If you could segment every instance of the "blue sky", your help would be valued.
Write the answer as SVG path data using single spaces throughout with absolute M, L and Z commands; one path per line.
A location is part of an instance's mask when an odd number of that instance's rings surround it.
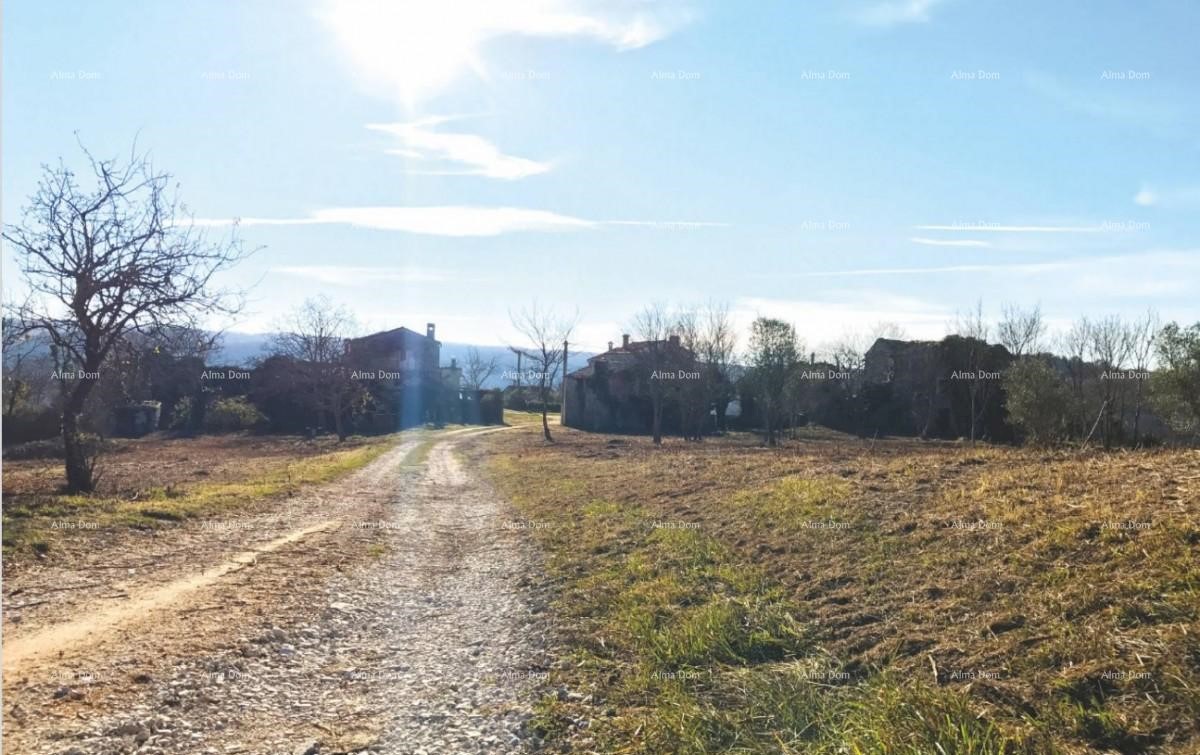
M 177 180 L 193 214 L 217 233 L 235 216 L 248 243 L 266 247 L 230 278 L 256 286 L 235 330 L 264 331 L 307 296 L 322 292 L 351 306 L 367 329 L 436 322 L 445 341 L 514 342 L 507 312 L 532 300 L 580 314 L 577 340 L 587 349 L 617 338 L 636 310 L 648 302 L 728 301 L 741 324 L 761 313 L 792 320 L 811 347 L 880 320 L 896 321 L 912 336 L 933 337 L 978 300 L 995 316 L 1003 303 L 1038 304 L 1054 326 L 1080 315 L 1140 314 L 1153 305 L 1165 319 L 1200 321 L 1200 56 L 1194 52 L 1200 5 L 1190 2 L 1032 2 L 901 0 L 849 2 L 665 2 L 553 0 L 402 2 L 76 3 L 16 0 L 3 7 L 3 214 L 11 221 L 34 187 L 41 162 L 78 158 L 73 132 L 101 156 L 125 152 L 134 136 Z M 5 291 L 20 291 L 6 250 Z

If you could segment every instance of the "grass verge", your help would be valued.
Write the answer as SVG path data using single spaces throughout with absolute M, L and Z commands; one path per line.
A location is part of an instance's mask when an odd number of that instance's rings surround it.
M 849 667 L 825 651 L 805 606 L 766 568 L 747 556 L 745 542 L 732 541 L 694 515 L 689 502 L 674 501 L 678 509 L 660 506 L 645 484 L 662 470 L 656 461 L 627 457 L 618 469 L 603 462 L 613 451 L 596 442 L 567 448 L 528 443 L 512 450 L 495 444 L 488 462 L 492 478 L 534 525 L 528 529 L 542 547 L 557 595 L 553 606 L 566 653 L 550 680 L 562 690 L 541 701 L 536 726 L 552 745 L 584 752 L 629 753 L 850 753 L 999 755 L 1056 751 L 1038 732 L 991 721 L 984 709 L 960 691 L 886 668 Z M 851 484 L 834 475 L 788 476 L 774 482 L 739 486 L 721 500 L 724 511 L 756 528 L 772 526 L 785 533 L 816 532 L 847 517 L 839 507 L 851 493 Z M 737 466 L 728 466 L 723 474 L 736 479 Z M 678 487 L 662 495 L 684 499 Z
M 121 526 L 145 527 L 214 515 L 274 497 L 291 495 L 306 486 L 331 482 L 364 467 L 395 445 L 400 435 L 355 439 L 352 445 L 301 459 L 266 464 L 236 480 L 184 482 L 178 485 L 146 488 L 131 497 L 95 495 L 44 495 L 24 497 L 19 501 L 5 501 L 3 516 L 5 555 L 15 554 L 31 549 L 37 553 L 50 550 L 57 534 L 65 530 L 99 530 Z

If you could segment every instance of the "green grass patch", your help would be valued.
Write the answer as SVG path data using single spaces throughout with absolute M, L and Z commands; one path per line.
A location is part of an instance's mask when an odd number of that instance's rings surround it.
M 406 454 L 401 464 L 403 467 L 417 467 L 421 466 L 426 462 L 431 451 L 438 441 L 438 437 L 434 436 L 420 441 L 411 449 Z
M 766 572 L 702 529 L 663 526 L 654 506 L 589 497 L 587 473 L 549 452 L 539 457 L 498 455 L 488 459 L 492 476 L 527 518 L 540 524 L 530 530 L 544 550 L 551 577 L 558 589 L 553 615 L 565 638 L 564 658 L 550 680 L 586 696 L 549 696 L 539 704 L 534 724 L 553 745 L 605 753 L 802 753 L 868 755 L 1013 755 L 1048 751 L 991 723 L 957 691 L 879 672 L 847 672 L 821 649 L 805 621 L 804 612 Z M 839 504 L 852 490 L 841 478 L 789 478 L 736 496 L 732 505 L 774 523 L 836 517 Z M 585 729 L 573 724 L 582 716 L 591 722 Z
M 503 420 L 505 424 L 514 426 L 529 425 L 540 425 L 542 421 L 542 416 L 541 412 L 515 410 L 505 408 L 503 415 Z M 560 426 L 560 413 L 551 412 L 547 414 L 547 420 L 551 427 L 552 432 Z
M 840 478 L 829 476 L 811 477 L 791 476 L 778 480 L 763 488 L 737 492 L 732 498 L 731 504 L 743 509 L 756 519 L 789 529 L 804 528 L 818 522 L 836 521 L 847 516 L 846 507 L 841 505 L 851 494 L 853 489 L 850 483 Z

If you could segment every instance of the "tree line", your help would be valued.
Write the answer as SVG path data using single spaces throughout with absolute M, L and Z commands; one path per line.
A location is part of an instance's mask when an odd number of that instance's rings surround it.
M 866 349 L 879 338 L 901 338 L 902 330 L 883 322 L 868 335 L 848 334 L 821 351 L 836 380 L 805 380 L 817 360 L 815 355 L 804 356 L 804 346 L 791 323 L 760 316 L 752 326 L 741 393 L 758 400 L 765 441 L 773 445 L 781 425 L 793 426 L 796 418 L 826 410 L 828 423 L 863 432 L 885 426 L 879 414 L 901 402 L 910 407 L 912 435 L 928 435 L 934 402 L 939 396 L 959 420 L 954 425 L 966 439 L 1009 440 L 1039 444 L 1094 443 L 1106 448 L 1141 445 L 1168 436 L 1187 441 L 1200 439 L 1200 325 L 1161 324 L 1153 310 L 1138 318 L 1079 318 L 1061 334 L 1051 338 L 1039 307 L 1004 306 L 997 322 L 986 319 L 981 303 L 955 319 L 946 338 L 923 346 L 904 366 L 908 380 L 900 382 L 892 375 L 867 377 Z M 910 396 L 895 396 L 896 390 L 906 390 Z
M 88 173 L 81 178 L 62 162 L 47 166 L 19 221 L 2 231 L 26 286 L 25 300 L 5 302 L 3 408 L 7 438 L 27 425 L 54 421 L 61 441 L 67 490 L 88 491 L 95 487 L 95 455 L 83 423 L 95 407 L 165 395 L 173 424 L 189 430 L 302 417 L 343 437 L 380 397 L 352 377 L 346 342 L 357 331 L 351 312 L 321 297 L 306 302 L 281 322 L 265 359 L 257 366 L 258 386 L 202 390 L 197 378 L 214 354 L 219 336 L 200 327 L 207 317 L 238 314 L 244 303 L 243 292 L 220 285 L 221 275 L 255 252 L 244 245 L 235 226 L 219 237 L 192 222 L 171 175 L 156 168 L 149 156 L 134 149 L 122 158 L 98 159 L 80 145 Z M 891 418 L 923 436 L 946 411 L 964 437 L 997 440 L 998 421 L 1019 441 L 1099 443 L 1107 447 L 1144 442 L 1148 422 L 1160 423 L 1177 436 L 1194 440 L 1200 432 L 1200 325 L 1160 324 L 1156 317 L 1080 319 L 1050 344 L 1040 310 L 1006 306 L 998 322 L 987 321 L 980 306 L 956 320 L 948 337 L 911 366 L 905 416 Z M 837 379 L 816 382 L 803 376 L 818 364 L 787 321 L 759 316 L 751 325 L 747 347 L 740 353 L 728 306 L 711 303 L 701 307 L 647 306 L 631 322 L 640 347 L 631 351 L 650 406 L 653 442 L 662 443 L 664 415 L 676 412 L 683 437 L 693 439 L 728 428 L 726 410 L 737 397 L 771 446 L 787 431 L 812 418 L 863 433 L 898 403 L 867 375 L 866 350 L 879 338 L 901 338 L 902 330 L 886 323 L 867 333 L 849 334 L 822 350 L 822 360 L 837 372 Z M 565 378 L 566 348 L 577 320 L 535 305 L 511 314 L 512 324 L 528 343 L 520 352 L 530 362 L 546 440 L 553 439 L 547 412 L 556 386 Z M 498 366 L 474 352 L 463 366 L 464 384 L 479 388 Z M 673 385 L 652 375 L 689 369 L 695 376 Z M 968 376 L 942 390 L 948 363 Z

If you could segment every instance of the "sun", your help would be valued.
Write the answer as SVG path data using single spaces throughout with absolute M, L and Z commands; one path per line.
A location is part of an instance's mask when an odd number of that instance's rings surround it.
M 328 27 L 362 81 L 373 93 L 402 103 L 409 109 L 447 87 L 467 71 L 485 78 L 486 72 L 479 54 L 480 44 L 486 39 L 495 8 L 477 0 L 430 3 L 405 0 L 388 2 L 377 0 L 332 0 L 323 5 L 317 15 Z

